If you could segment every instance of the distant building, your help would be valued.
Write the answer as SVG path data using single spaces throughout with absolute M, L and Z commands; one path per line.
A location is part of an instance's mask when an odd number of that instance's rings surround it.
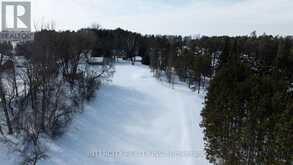
M 87 60 L 88 64 L 97 65 L 103 65 L 104 61 L 104 57 L 89 57 L 88 62 Z
M 135 56 L 135 62 L 142 62 L 142 57 L 138 56 Z

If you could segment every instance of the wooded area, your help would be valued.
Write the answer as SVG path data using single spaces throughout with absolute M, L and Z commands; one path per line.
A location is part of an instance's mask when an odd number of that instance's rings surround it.
M 39 137 L 44 135 L 54 138 L 62 133 L 76 112 L 80 112 L 84 103 L 92 98 L 102 81 L 109 79 L 114 72 L 113 65 L 115 61 L 122 58 L 135 65 L 136 56 L 142 57 L 142 63 L 150 66 L 151 70 L 158 79 L 166 79 L 170 84 L 174 84 L 178 79 L 184 82 L 193 90 L 199 92 L 207 90 L 207 94 L 202 114 L 203 120 L 201 125 L 204 129 L 207 157 L 212 163 L 232 165 L 237 164 L 291 164 L 293 159 L 293 37 L 286 37 L 265 35 L 257 36 L 253 34 L 249 36 L 235 37 L 208 37 L 204 36 L 196 38 L 177 36 L 165 36 L 143 35 L 122 30 L 123 29 L 110 30 L 94 28 L 88 28 L 73 32 L 69 31 L 59 32 L 51 30 L 45 30 L 35 33 L 35 38 L 33 42 L 19 43 L 14 49 L 11 43 L 5 42 L 0 44 L 0 95 L 1 99 L 0 132 L 1 136 L 12 135 L 22 140 L 23 146 L 20 151 L 24 156 L 24 162 L 35 164 L 37 160 L 47 156 L 39 141 Z M 94 65 L 89 62 L 91 57 L 102 57 L 102 65 Z M 7 142 L 16 148 L 17 144 L 6 138 Z

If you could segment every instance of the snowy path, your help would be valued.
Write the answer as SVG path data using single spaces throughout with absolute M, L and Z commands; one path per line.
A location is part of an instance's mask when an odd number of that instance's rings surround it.
M 166 84 L 159 81 L 154 78 L 147 67 L 141 65 L 133 66 L 126 64 L 118 64 L 116 67 L 116 72 L 112 82 L 104 86 L 98 92 L 97 97 L 91 104 L 87 106 L 84 112 L 76 117 L 69 130 L 65 135 L 54 143 L 50 145 L 49 159 L 38 163 L 41 165 L 95 165 L 99 164 L 106 165 L 191 165 L 204 165 L 209 163 L 205 159 L 203 152 L 203 147 L 202 132 L 198 125 L 200 121 L 200 111 L 202 107 L 202 98 L 183 86 L 177 85 L 174 90 Z

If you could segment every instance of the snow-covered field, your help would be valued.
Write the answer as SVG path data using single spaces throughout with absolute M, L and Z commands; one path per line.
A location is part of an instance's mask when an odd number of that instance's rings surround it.
M 203 165 L 208 164 L 203 149 L 204 144 L 202 130 L 199 126 L 201 120 L 200 113 L 202 107 L 203 97 L 199 96 L 183 85 L 176 85 L 174 90 L 167 83 L 161 82 L 154 78 L 147 67 L 142 65 L 116 64 L 116 72 L 112 82 L 105 85 L 98 91 L 97 96 L 90 104 L 85 106 L 85 111 L 77 115 L 74 120 L 67 133 L 59 139 L 54 142 L 48 142 L 50 158 L 39 162 L 40 165 L 95 165 L 99 164 L 106 165 L 196 165 Z M 2 158 L 0 154 L 0 163 Z

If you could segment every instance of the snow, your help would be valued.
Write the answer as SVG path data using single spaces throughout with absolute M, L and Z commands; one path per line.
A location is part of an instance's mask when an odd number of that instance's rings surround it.
M 202 107 L 203 97 L 198 95 L 183 85 L 176 85 L 174 90 L 169 85 L 154 78 L 147 66 L 125 64 L 127 63 L 116 64 L 116 72 L 111 83 L 106 84 L 98 91 L 97 96 L 92 102 L 85 106 L 85 111 L 75 117 L 71 125 L 65 135 L 54 141 L 47 141 L 49 159 L 40 161 L 37 165 L 63 165 L 67 164 L 74 165 L 79 165 L 83 164 L 92 165 L 100 164 L 107 165 L 183 165 L 192 165 L 197 164 L 202 165 L 209 164 L 205 158 L 203 136 L 202 130 L 199 126 L 201 119 L 200 114 Z M 5 160 L 0 150 L 0 161 Z
M 15 153 L 17 152 L 12 152 L 14 151 L 8 149 L 8 145 L 4 145 L 2 139 L 3 141 L 3 137 L 1 137 L 0 140 L 0 164 L 7 165 L 12 165 L 19 164 L 18 154 Z M 14 142 L 16 142 L 16 139 L 12 138 L 14 137 L 6 136 L 8 137 L 4 137 L 6 138 L 13 141 Z
M 3 164 L 8 165 L 12 165 L 16 162 L 14 162 L 15 157 L 14 157 L 10 154 L 9 153 L 5 145 L 4 145 L 0 143 L 0 159 L 1 165 L 3 162 Z

